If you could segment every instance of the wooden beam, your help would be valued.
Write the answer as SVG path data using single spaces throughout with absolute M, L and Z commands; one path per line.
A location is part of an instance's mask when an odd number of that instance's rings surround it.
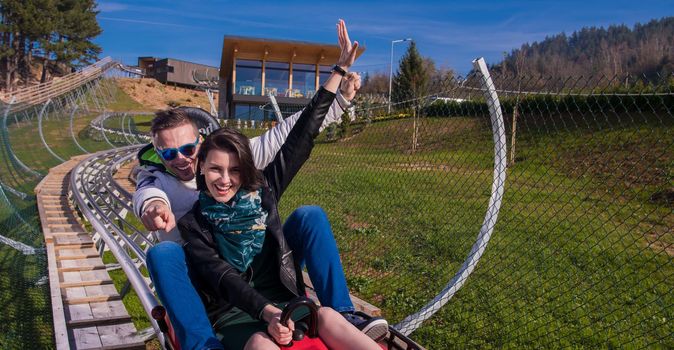
M 234 48 L 232 62 L 233 60 L 232 67 L 232 95 L 237 93 L 236 92 L 236 63 L 239 50 L 237 45 L 235 45 Z
M 95 296 L 78 297 L 74 298 L 70 298 L 64 299 L 64 304 L 72 305 L 79 304 L 98 302 L 104 302 L 116 300 L 120 300 L 122 299 L 120 295 L 93 295 Z
M 93 286 L 100 285 L 113 284 L 113 280 L 87 280 L 83 281 L 63 282 L 61 282 L 61 288 L 71 288 L 76 287 Z
M 93 266 L 80 266 L 62 267 L 58 269 L 61 272 L 69 272 L 84 271 L 101 270 L 105 270 L 107 266 L 103 265 L 95 265 Z
M 293 70 L 294 60 L 297 55 L 296 50 L 296 48 L 293 48 L 292 53 L 290 58 L 289 67 L 288 87 L 291 91 L 293 87 Z
M 61 292 L 59 275 L 57 265 L 55 252 L 53 244 L 47 242 L 48 269 L 49 273 L 51 301 L 52 307 L 52 313 L 54 325 L 54 334 L 56 342 L 56 349 L 61 350 L 70 349 L 69 341 L 65 317 L 64 310 L 64 306 Z
M 265 95 L 266 77 L 266 63 L 267 57 L 269 54 L 269 47 L 265 46 L 262 63 L 262 67 L 261 86 L 261 95 L 263 96 Z
M 126 323 L 131 321 L 131 316 L 127 315 L 115 316 L 111 316 L 100 318 L 95 318 L 76 320 L 68 320 L 67 325 L 73 328 L 78 328 L 94 326 L 111 325 L 113 324 Z

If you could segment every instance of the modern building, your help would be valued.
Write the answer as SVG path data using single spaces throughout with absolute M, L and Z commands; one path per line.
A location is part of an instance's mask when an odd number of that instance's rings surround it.
M 269 95 L 273 95 L 283 111 L 296 106 L 306 105 L 319 87 L 331 73 L 332 67 L 339 58 L 340 48 L 336 45 L 323 44 L 295 41 L 225 36 L 222 51 L 220 71 L 218 113 L 221 118 L 253 120 L 270 120 L 274 119 L 270 108 L 261 109 L 260 107 L 269 103 Z M 362 54 L 365 48 L 358 49 L 358 55 Z
M 171 58 L 139 57 L 138 60 L 138 67 L 144 71 L 146 76 L 151 77 L 164 84 L 175 85 L 190 88 L 195 88 L 201 86 L 194 80 L 195 76 L 202 81 L 206 77 L 213 79 L 217 79 L 218 73 L 217 67 L 210 66 Z

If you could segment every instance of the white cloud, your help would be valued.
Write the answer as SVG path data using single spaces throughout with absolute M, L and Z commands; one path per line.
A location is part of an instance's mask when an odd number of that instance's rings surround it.
M 97 10 L 101 12 L 102 13 L 112 12 L 123 11 L 129 8 L 126 4 L 125 4 L 113 2 L 99 2 L 97 5 Z
M 185 25 L 173 23 L 142 20 L 131 19 L 123 18 L 110 17 L 104 16 L 99 16 L 98 19 L 105 20 L 113 21 L 130 23 L 143 24 L 157 26 L 164 26 L 177 27 L 197 29 L 209 29 L 201 27 Z

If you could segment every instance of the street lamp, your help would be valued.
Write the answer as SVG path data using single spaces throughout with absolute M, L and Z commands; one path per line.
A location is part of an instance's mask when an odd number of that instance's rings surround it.
M 388 112 L 390 115 L 391 109 L 391 104 L 392 82 L 392 75 L 393 53 L 393 44 L 412 40 L 412 38 L 407 38 L 405 39 L 400 39 L 391 41 L 391 48 L 390 65 L 389 84 L 388 105 Z

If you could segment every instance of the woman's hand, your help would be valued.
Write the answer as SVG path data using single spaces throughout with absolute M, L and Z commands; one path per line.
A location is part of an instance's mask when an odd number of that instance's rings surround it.
M 356 58 L 357 50 L 359 45 L 357 41 L 354 41 L 352 45 L 344 20 L 340 19 L 337 25 L 337 30 L 339 45 L 341 49 L 340 56 L 336 64 L 341 67 L 345 70 L 348 70 L 353 64 Z
M 275 340 L 277 344 L 282 345 L 286 345 L 292 341 L 292 336 L 294 328 L 294 324 L 292 320 L 288 319 L 288 327 L 283 326 L 280 321 L 281 312 L 280 312 L 272 318 L 267 327 L 267 330 L 270 336 Z
M 268 323 L 267 330 L 268 334 L 272 337 L 277 344 L 282 345 L 288 344 L 292 339 L 292 333 L 294 329 L 294 324 L 292 320 L 288 320 L 288 326 L 283 326 L 280 321 L 282 311 L 278 308 L 271 304 L 269 304 L 264 307 L 262 317 Z
M 351 43 L 345 23 L 341 18 L 337 24 L 337 31 L 339 43 L 341 50 L 340 56 L 336 64 L 344 70 L 347 71 L 355 61 L 358 47 L 358 42 Z M 329 91 L 335 94 L 343 77 L 333 70 L 333 71 L 329 78 L 323 83 L 323 87 L 328 91 Z

